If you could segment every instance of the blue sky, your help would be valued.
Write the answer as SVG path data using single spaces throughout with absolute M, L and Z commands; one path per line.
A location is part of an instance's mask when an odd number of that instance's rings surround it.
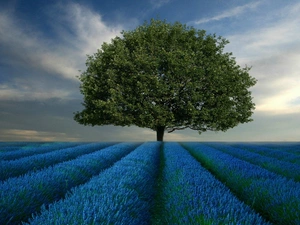
M 242 124 L 226 132 L 207 132 L 199 135 L 197 131 L 187 130 L 165 134 L 165 141 L 300 141 L 300 129 L 300 3 L 296 0 L 225 0 L 152 0 L 136 1 L 122 0 L 54 1 L 14 0 L 8 1 L 0 0 L 0 141 L 154 141 L 157 135 L 153 130 L 134 127 L 117 127 L 113 126 L 91 127 L 77 124 L 73 119 L 73 112 L 82 110 L 83 97 L 79 91 L 79 82 L 76 77 L 85 69 L 86 55 L 95 53 L 101 46 L 103 42 L 108 42 L 123 30 L 130 30 L 153 18 L 165 19 L 169 22 L 179 21 L 193 27 L 206 30 L 210 34 L 221 35 L 230 41 L 225 50 L 233 53 L 238 64 L 252 66 L 250 73 L 259 82 L 251 89 L 256 108 L 252 117 L 254 121 L 247 124 Z

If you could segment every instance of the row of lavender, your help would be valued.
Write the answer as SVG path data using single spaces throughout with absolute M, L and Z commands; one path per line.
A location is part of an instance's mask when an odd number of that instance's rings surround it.
M 153 224 L 240 224 L 271 224 L 264 220 L 261 216 L 248 206 L 235 197 L 225 185 L 218 180 L 207 170 L 198 163 L 196 159 L 191 156 L 184 148 L 177 143 L 164 143 L 163 159 L 164 163 L 160 180 L 161 186 L 162 187 L 158 196 L 158 201 L 161 207 L 158 213 L 154 217 Z
M 159 156 L 159 151 L 160 143 L 156 142 L 148 142 L 140 146 L 116 163 L 110 168 L 104 171 L 97 176 L 93 177 L 90 181 L 73 189 L 71 193 L 63 200 L 53 204 L 47 209 L 43 208 L 42 213 L 30 220 L 30 224 L 42 224 L 49 225 L 55 224 L 59 225 L 70 224 L 140 224 L 138 225 L 149 224 L 151 217 L 151 210 L 153 201 L 155 194 L 155 183 L 158 172 Z
M 271 150 L 267 148 L 259 146 L 252 146 L 244 144 L 233 145 L 217 143 L 210 143 L 206 144 L 216 149 L 220 150 L 229 154 L 235 157 L 246 161 L 259 166 L 268 170 L 279 174 L 288 178 L 292 179 L 296 181 L 300 181 L 300 160 L 299 162 L 300 155 L 295 154 L 278 150 Z
M 0 152 L 1 152 L 0 156 L 0 160 L 14 160 L 25 157 L 50 152 L 61 149 L 80 145 L 80 143 L 71 143 L 65 142 L 60 143 L 58 142 L 56 143 L 43 143 L 45 144 L 40 143 L 24 144 L 15 145 L 1 146 L 0 144 Z
M 42 147 L 25 150 L 14 151 L 13 153 L 9 154 L 11 152 L 2 153 L 0 158 L 4 158 L 9 155 L 16 157 L 12 160 L 1 160 L 0 169 L 0 182 L 8 178 L 19 176 L 28 172 L 32 170 L 39 170 L 46 167 L 50 166 L 63 161 L 74 159 L 80 155 L 87 154 L 100 149 L 108 146 L 113 143 L 108 143 L 104 142 L 102 143 L 97 143 L 81 144 L 70 147 L 72 144 L 55 145 L 48 147 Z M 31 154 L 28 156 L 29 152 Z M 22 155 L 24 157 L 19 157 Z
M 287 162 L 275 160 L 271 157 L 268 158 L 260 154 L 257 154 L 250 151 L 245 151 L 239 148 L 231 148 L 228 144 L 210 143 L 205 144 L 195 143 L 182 143 L 183 146 L 206 168 L 216 177 L 225 184 L 241 200 L 253 208 L 263 216 L 275 224 L 300 224 L 300 184 L 297 179 L 300 170 L 294 171 L 295 177 L 291 176 L 293 168 L 298 168 L 296 164 L 292 165 Z M 259 149 L 259 146 L 252 146 L 251 150 Z M 292 180 L 290 176 L 294 178 Z
M 0 185 L 0 216 L 0 224 L 16 224 L 21 221 L 25 220 L 31 216 L 31 214 L 39 210 L 42 205 L 46 206 L 53 202 L 62 199 L 71 188 L 86 182 L 92 177 L 99 174 L 103 170 L 111 166 L 115 162 L 119 160 L 135 148 L 139 144 L 135 143 L 123 143 L 103 148 L 105 146 L 110 145 L 107 143 L 97 143 L 88 145 L 73 147 L 74 154 L 79 150 L 86 149 L 85 154 L 84 154 L 74 159 L 72 154 L 69 159 L 37 171 L 29 170 L 28 173 L 18 177 L 13 177 L 1 182 Z M 58 151 L 54 151 L 51 155 L 56 160 L 55 154 L 59 155 L 60 151 Z M 51 156 L 48 161 L 53 161 Z M 67 150 L 72 151 L 68 148 L 61 151 Z M 49 152 L 42 155 L 49 155 Z M 24 164 L 19 164 L 21 168 Z
M 222 221 L 228 224 L 268 224 L 257 213 L 237 199 L 222 183 L 217 180 L 207 171 L 183 148 L 179 144 L 171 143 L 165 143 L 163 150 L 163 158 L 159 160 L 160 143 L 145 143 L 128 155 L 117 162 L 112 167 L 97 175 L 84 184 L 72 189 L 65 199 L 52 204 L 46 204 L 43 208 L 41 213 L 30 219 L 29 224 L 196 224 L 201 223 L 218 224 Z M 48 186 L 53 188 L 48 195 L 53 196 L 65 187 L 62 183 L 53 193 L 54 179 L 63 181 L 63 177 L 75 171 L 68 170 L 63 173 L 63 169 L 55 167 L 57 176 L 48 177 Z M 45 185 L 45 181 L 37 176 L 25 183 L 37 182 Z M 34 198 L 31 203 L 36 202 L 46 194 Z M 80 177 L 81 171 L 77 176 L 77 181 L 82 181 L 83 177 Z M 164 166 L 159 167 L 160 160 Z M 76 161 L 72 166 L 79 165 Z M 44 174 L 43 170 L 38 174 Z M 11 208 L 21 207 L 17 205 Z M 47 174 L 54 172 L 50 170 Z M 13 200 L 9 199 L 7 203 Z
M 50 163 L 46 165 L 37 164 L 39 169 L 32 168 L 33 164 L 23 171 L 21 176 L 16 175 L 0 183 L 0 224 L 18 224 L 22 221 L 27 221 L 31 224 L 271 224 L 264 219 L 277 224 L 299 224 L 299 183 L 292 179 L 288 179 L 246 161 L 252 159 L 248 154 L 257 154 L 250 151 L 244 151 L 225 145 L 210 143 L 210 147 L 199 143 L 185 143 L 181 146 L 177 143 L 150 143 L 139 144 L 139 143 L 108 143 L 78 144 L 70 147 L 65 143 L 60 143 L 66 147 L 61 149 L 57 146 L 45 153 L 38 148 L 35 155 L 8 161 L 0 161 L 6 165 L 7 162 L 29 162 L 30 157 L 44 159 L 46 155 Z M 11 151 L 0 151 L 0 155 L 10 152 L 19 152 L 15 149 Z M 60 153 L 65 156 L 59 159 L 55 155 Z M 38 147 L 52 146 L 43 144 Z M 263 157 L 262 153 L 254 156 Z
M 299 143 L 281 144 L 283 145 L 277 144 L 266 144 L 262 145 L 256 144 L 256 145 L 248 143 L 231 143 L 232 146 L 235 147 L 257 153 L 262 155 L 281 160 L 294 163 L 300 165 L 300 145 Z
M 42 146 L 47 145 L 49 145 L 49 143 L 37 142 L 0 142 L 0 153 L 7 152 L 11 151 L 24 149 L 29 148 Z

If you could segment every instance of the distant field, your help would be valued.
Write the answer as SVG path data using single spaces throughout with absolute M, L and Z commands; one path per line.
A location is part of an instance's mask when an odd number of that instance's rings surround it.
M 154 224 L 225 224 L 233 224 L 258 225 L 263 224 L 300 225 L 300 143 L 268 143 L 174 142 L 147 142 L 143 143 L 129 142 L 115 143 L 109 142 L 87 143 L 55 142 L 0 142 L 0 224 L 40 224 L 44 225 L 89 224 L 127 224 L 131 225 Z

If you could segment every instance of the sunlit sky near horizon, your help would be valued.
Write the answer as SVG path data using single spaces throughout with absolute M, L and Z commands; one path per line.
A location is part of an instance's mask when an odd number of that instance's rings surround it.
M 82 109 L 83 96 L 80 94 L 78 77 L 85 68 L 86 55 L 95 53 L 101 46 L 103 42 L 108 42 L 123 30 L 131 30 L 155 17 L 172 23 L 177 21 L 225 38 L 230 41 L 225 50 L 233 53 L 237 63 L 243 67 L 246 65 L 251 66 L 250 75 L 259 81 L 251 90 L 256 108 L 252 117 L 254 122 L 239 125 L 225 132 L 207 132 L 200 135 L 195 131 L 189 129 L 165 134 L 165 141 L 300 141 L 300 2 L 296 0 L 225 0 L 146 0 L 142 1 L 116 0 L 58 1 L 14 0 L 8 1 L 0 0 L 0 141 L 152 141 L 156 139 L 156 133 L 149 129 L 134 127 L 99 126 L 91 127 L 81 125 L 73 120 L 73 113 Z

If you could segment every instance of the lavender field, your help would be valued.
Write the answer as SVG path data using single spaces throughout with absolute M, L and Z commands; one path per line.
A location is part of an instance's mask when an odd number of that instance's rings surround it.
M 54 142 L 0 142 L 0 224 L 41 224 L 45 225 L 86 224 L 188 224 L 222 225 L 233 224 L 258 225 L 263 224 L 300 225 L 300 143 L 276 143 L 186 142 L 128 142 L 116 143 L 108 142 L 88 143 Z

